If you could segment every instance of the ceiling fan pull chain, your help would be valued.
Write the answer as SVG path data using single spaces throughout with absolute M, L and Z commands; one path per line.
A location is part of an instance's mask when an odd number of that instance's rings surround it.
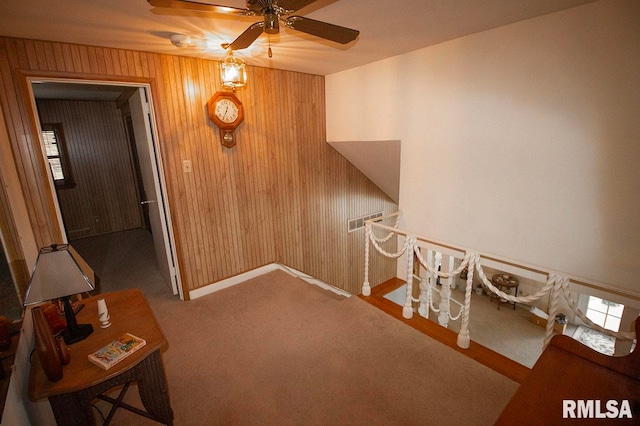
M 270 40 L 270 35 L 268 35 L 268 57 L 271 58 L 272 58 L 272 52 Z

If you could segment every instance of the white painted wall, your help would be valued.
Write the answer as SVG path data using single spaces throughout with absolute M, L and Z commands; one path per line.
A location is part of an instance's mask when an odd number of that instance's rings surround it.
M 604 0 L 473 35 L 326 77 L 327 141 L 401 140 L 400 208 L 405 214 L 404 229 L 446 242 L 610 284 L 616 287 L 640 292 L 640 166 L 640 2 L 633 0 Z

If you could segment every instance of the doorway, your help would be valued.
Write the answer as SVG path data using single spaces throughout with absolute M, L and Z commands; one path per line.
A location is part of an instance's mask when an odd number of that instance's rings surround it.
M 59 224 L 68 242 L 95 239 L 96 244 L 110 239 L 104 237 L 142 228 L 149 233 L 159 272 L 170 291 L 183 299 L 170 224 L 170 214 L 164 189 L 161 158 L 157 148 L 157 135 L 149 85 L 138 84 L 58 79 L 31 78 L 33 110 L 40 128 L 43 155 L 50 168 L 50 186 L 55 196 Z

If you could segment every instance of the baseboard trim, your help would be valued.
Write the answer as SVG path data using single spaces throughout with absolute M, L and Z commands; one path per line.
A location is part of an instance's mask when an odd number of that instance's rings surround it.
M 245 281 L 265 274 L 280 269 L 278 264 L 272 263 L 225 279 L 212 283 L 189 292 L 189 298 L 192 300 L 218 291 L 238 284 Z
M 288 273 L 309 283 L 310 284 L 318 286 L 325 290 L 329 291 L 340 296 L 347 298 L 353 295 L 352 294 L 344 290 L 324 282 L 320 280 L 286 265 L 277 264 L 280 269 Z
M 301 279 L 310 284 L 318 286 L 325 290 L 330 291 L 346 298 L 351 296 L 351 294 L 343 290 L 326 283 L 311 276 L 288 266 L 276 263 L 271 263 L 255 269 L 224 279 L 189 292 L 189 299 L 192 300 L 241 283 L 248 280 L 276 270 L 281 270 L 291 275 Z

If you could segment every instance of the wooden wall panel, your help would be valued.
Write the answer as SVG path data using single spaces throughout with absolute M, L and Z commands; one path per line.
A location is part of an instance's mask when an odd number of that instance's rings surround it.
M 33 205 L 32 221 L 40 242 L 48 243 L 55 233 L 55 218 L 46 192 L 37 188 L 45 170 L 34 152 L 34 135 L 21 85 L 24 74 L 152 83 L 155 116 L 159 130 L 159 139 L 185 295 L 188 291 L 275 261 L 292 267 L 354 293 L 358 293 L 362 282 L 364 242 L 363 230 L 347 234 L 347 219 L 380 211 L 390 213 L 398 207 L 325 142 L 324 77 L 248 66 L 248 86 L 235 92 L 245 106 L 245 120 L 236 132 L 237 145 L 230 149 L 221 147 L 219 130 L 208 120 L 205 103 L 221 87 L 216 61 L 79 45 L 7 38 L 0 38 L 0 98 L 27 198 Z M 371 283 L 377 283 L 395 275 L 395 263 L 383 262 L 372 268 Z M 182 173 L 182 160 L 192 160 L 193 173 Z
M 41 123 L 62 123 L 63 130 L 75 187 L 58 190 L 58 198 L 66 229 L 69 238 L 85 237 L 134 228 L 141 228 L 143 224 L 130 147 L 124 127 L 122 115 L 115 102 L 76 101 L 60 100 L 38 100 L 37 105 Z
M 5 257 L 11 276 L 18 300 L 22 303 L 28 286 L 30 275 L 20 243 L 20 236 L 17 232 L 14 213 L 11 209 L 8 201 L 9 199 L 6 189 L 6 184 L 1 169 L 0 171 L 0 255 Z M 4 300 L 9 299 L 13 289 L 8 289 L 3 286 L 3 296 Z M 6 316 L 6 311 L 1 313 Z
M 61 241 L 61 234 L 57 229 L 52 215 L 53 201 L 53 195 L 46 191 L 47 186 L 45 165 L 43 160 L 39 161 L 33 150 L 35 146 L 32 139 L 34 133 L 28 130 L 33 128 L 34 120 L 30 117 L 30 112 L 24 104 L 22 98 L 24 89 L 15 78 L 15 70 L 20 69 L 20 65 L 37 66 L 36 62 L 28 62 L 35 60 L 35 54 L 27 48 L 34 46 L 20 40 L 6 39 L 0 46 L 2 50 L 0 56 L 1 101 L 5 117 L 6 129 L 10 139 L 16 160 L 16 165 L 23 186 L 23 190 L 26 200 L 31 202 L 29 206 L 30 219 L 35 236 L 36 244 L 42 246 L 50 244 L 54 241 Z

